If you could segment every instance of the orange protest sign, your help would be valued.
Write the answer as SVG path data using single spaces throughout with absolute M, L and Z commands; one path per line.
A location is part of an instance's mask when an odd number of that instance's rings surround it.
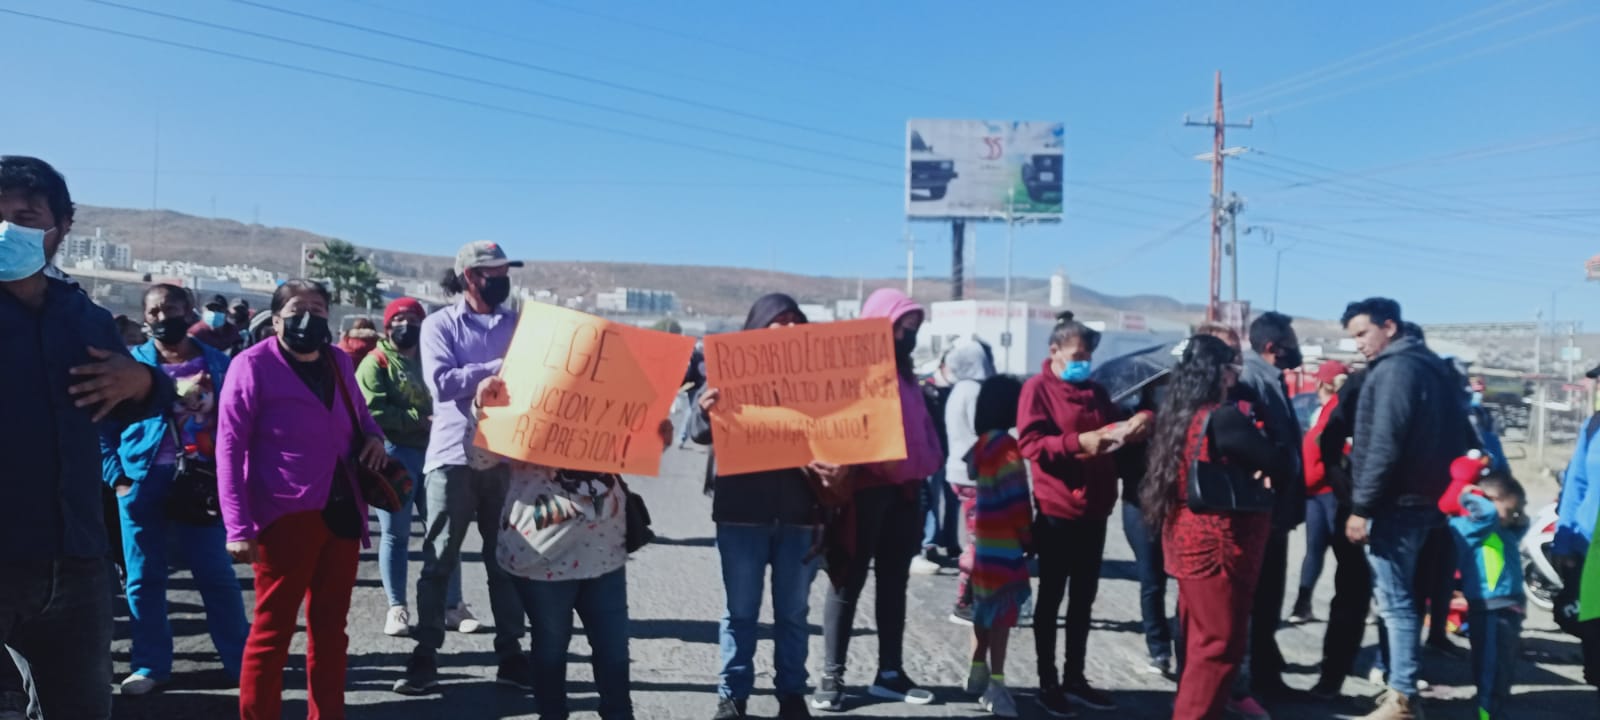
M 477 446 L 505 456 L 532 463 L 573 470 L 657 475 L 663 444 L 658 428 L 668 415 L 694 347 L 695 339 L 622 324 L 552 305 L 526 303 L 501 371 L 510 399 L 508 406 L 487 408 L 474 441 Z
M 906 451 L 890 322 L 880 318 L 820 324 L 808 324 L 708 336 L 705 340 L 707 387 L 720 390 L 720 398 L 710 414 L 718 473 L 725 475 L 803 466 L 814 460 L 843 465 L 905 459 Z

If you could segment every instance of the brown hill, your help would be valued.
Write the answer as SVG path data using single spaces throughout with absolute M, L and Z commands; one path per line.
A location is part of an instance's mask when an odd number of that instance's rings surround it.
M 592 295 L 623 286 L 675 291 L 683 307 L 695 313 L 741 316 L 753 300 L 766 292 L 787 292 L 804 302 L 824 302 L 856 296 L 858 281 L 854 278 L 819 277 L 745 268 L 612 262 L 537 261 L 519 272 L 516 282 L 527 287 L 550 290 L 563 297 Z M 289 275 L 298 272 L 301 245 L 320 245 L 330 238 L 299 229 L 247 224 L 228 219 L 203 218 L 165 210 L 158 211 L 79 206 L 75 225 L 78 233 L 91 233 L 98 227 L 119 242 L 129 242 L 137 259 L 180 259 L 207 265 L 250 265 Z M 1107 317 L 1121 310 L 1190 321 L 1201 309 L 1164 296 L 1144 295 L 1119 297 L 1077 286 L 1072 289 L 1072 307 L 1087 318 Z M 382 273 L 395 278 L 435 280 L 449 267 L 452 258 L 365 247 Z M 1048 281 L 1041 278 L 1013 278 L 1015 299 L 1039 303 L 1047 301 Z M 948 279 L 918 278 L 915 294 L 924 301 L 949 298 Z M 976 285 L 978 298 L 1000 299 L 1004 283 L 998 278 L 981 278 Z M 861 282 L 868 291 L 876 287 L 901 285 L 904 278 L 868 278 Z

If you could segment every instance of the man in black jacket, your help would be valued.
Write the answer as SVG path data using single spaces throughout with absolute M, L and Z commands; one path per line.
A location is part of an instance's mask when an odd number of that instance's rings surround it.
M 1388 298 L 1373 298 L 1348 305 L 1341 322 L 1370 362 L 1356 414 L 1352 461 L 1352 513 L 1344 528 L 1349 542 L 1368 545 L 1368 557 L 1390 647 L 1389 692 L 1368 720 L 1400 720 L 1422 717 L 1417 691 L 1420 612 L 1413 590 L 1418 558 L 1429 531 L 1445 522 L 1435 504 L 1450 482 L 1449 464 L 1467 450 L 1463 429 L 1467 423 L 1457 373 L 1416 338 L 1403 333 L 1399 304 Z
M 1275 636 L 1280 624 L 1286 589 L 1289 533 L 1305 520 L 1303 471 L 1301 453 L 1302 430 L 1289 398 L 1282 372 L 1298 368 L 1303 360 L 1291 317 L 1269 311 L 1253 321 L 1249 331 L 1250 350 L 1244 354 L 1244 370 L 1240 378 L 1241 385 L 1249 387 L 1256 399 L 1255 416 L 1263 422 L 1267 436 L 1292 457 L 1294 469 L 1293 477 L 1274 479 L 1273 488 L 1275 497 L 1271 533 L 1268 540 L 1251 616 L 1249 654 L 1246 669 L 1254 695 L 1265 698 L 1280 697 L 1290 692 L 1282 678 L 1285 662 Z

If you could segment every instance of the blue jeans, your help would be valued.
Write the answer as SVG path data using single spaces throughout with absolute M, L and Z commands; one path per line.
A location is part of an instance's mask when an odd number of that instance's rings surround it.
M 1300 596 L 1297 600 L 1296 610 L 1305 609 L 1297 606 L 1302 597 L 1308 609 L 1312 593 L 1322 570 L 1333 532 L 1344 532 L 1344 527 L 1335 527 L 1335 520 L 1338 513 L 1337 500 L 1332 492 L 1306 497 L 1306 552 L 1300 572 Z
M 40 709 L 49 717 L 76 720 L 108 720 L 111 716 L 111 688 L 112 595 L 107 580 L 109 566 L 106 557 L 80 559 L 70 558 L 23 566 L 9 564 L 0 568 L 0 642 L 22 659 L 21 676 L 31 679 Z M 13 564 L 21 558 L 7 557 Z
M 1376 513 L 1369 521 L 1367 556 L 1373 572 L 1374 591 L 1389 650 L 1388 687 L 1411 698 L 1417 695 L 1416 679 L 1419 668 L 1420 626 L 1420 607 L 1414 591 L 1414 583 L 1418 561 L 1428 533 L 1443 522 L 1443 517 L 1435 508 L 1423 507 L 1392 507 Z
M 593 579 L 558 581 L 541 581 L 517 579 L 515 583 L 523 604 L 529 609 L 533 640 L 534 692 L 541 720 L 567 720 L 567 656 L 573 630 L 573 611 L 581 620 L 592 651 L 591 662 L 599 699 L 599 717 L 603 720 L 633 720 L 629 663 L 629 631 L 626 572 L 624 567 Z
M 165 510 L 173 485 L 175 467 L 159 466 L 152 468 L 147 477 L 134 483 L 127 493 L 118 497 L 126 572 L 126 596 L 130 610 L 131 672 L 158 680 L 169 679 L 173 661 L 173 633 L 169 622 L 167 601 L 169 552 L 185 557 L 205 607 L 207 627 L 227 675 L 237 680 L 250 625 L 246 620 L 240 585 L 226 547 L 226 530 L 220 523 L 208 526 L 192 526 L 170 521 Z
M 921 547 L 925 550 L 931 548 L 944 548 L 952 555 L 959 555 L 960 547 L 957 541 L 960 503 L 953 490 L 945 480 L 945 471 L 941 470 L 925 480 L 922 492 L 922 503 L 924 510 L 924 521 Z
M 806 666 L 809 639 L 808 604 L 810 589 L 820 561 L 816 558 L 806 559 L 817 530 L 808 526 L 778 525 L 739 525 L 717 524 L 717 539 L 727 604 L 720 626 L 721 669 L 718 696 L 739 700 L 748 699 L 753 689 L 757 629 L 764 592 L 764 581 L 770 564 L 773 588 L 775 689 L 779 695 L 803 695 L 809 687 Z
M 1140 586 L 1140 605 L 1142 626 L 1150 659 L 1171 658 L 1173 653 L 1173 640 L 1165 606 L 1165 593 L 1168 577 L 1164 569 L 1164 553 L 1160 534 L 1149 530 L 1138 507 L 1124 500 L 1122 504 L 1122 517 L 1124 533 L 1133 552 Z
M 1480 606 L 1474 606 L 1469 609 L 1469 621 L 1472 666 L 1477 690 L 1477 700 L 1481 718 L 1500 718 L 1508 704 L 1515 668 L 1518 662 L 1523 613 L 1511 608 L 1489 610 Z
M 406 588 L 410 533 L 413 517 L 413 504 L 410 502 L 394 513 L 374 509 L 379 521 L 381 535 L 378 550 L 378 563 L 383 587 L 390 607 L 405 607 L 407 596 Z M 398 446 L 386 442 L 385 446 L 389 455 L 404 466 L 414 480 L 413 499 L 418 512 L 426 519 L 426 479 L 422 470 L 425 460 L 425 449 Z M 458 607 L 462 602 L 459 565 L 450 577 L 447 589 L 447 607 Z

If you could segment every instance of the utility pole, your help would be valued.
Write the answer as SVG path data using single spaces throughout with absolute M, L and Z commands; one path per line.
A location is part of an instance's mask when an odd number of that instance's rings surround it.
M 1237 214 L 1243 211 L 1244 205 L 1242 199 L 1235 193 L 1230 193 L 1228 199 L 1223 208 L 1229 228 L 1230 234 L 1227 253 L 1230 259 L 1230 279 L 1231 285 L 1230 300 L 1234 305 L 1238 305 L 1238 255 L 1237 232 Z
M 1186 114 L 1184 118 L 1184 126 L 1210 127 L 1213 131 L 1213 151 L 1207 155 L 1198 156 L 1199 159 L 1209 159 L 1212 163 L 1212 182 L 1211 193 L 1212 205 L 1210 277 L 1207 319 L 1213 321 L 1219 320 L 1220 284 L 1222 244 L 1221 230 L 1223 217 L 1224 157 L 1245 152 L 1245 148 L 1225 148 L 1225 129 L 1229 127 L 1248 129 L 1253 127 L 1253 120 L 1249 119 L 1243 124 L 1229 124 L 1225 122 L 1220 70 L 1215 75 L 1215 100 L 1214 115 L 1203 121 L 1191 121 Z
M 964 219 L 958 218 L 952 220 L 952 261 L 951 300 L 963 300 L 964 288 L 965 233 L 966 223 Z
M 914 282 L 915 266 L 914 262 L 915 250 L 915 239 L 908 229 L 905 234 L 906 249 L 907 255 L 906 268 L 907 272 L 906 281 L 906 293 L 907 297 L 914 297 Z
M 1542 366 L 1542 338 L 1543 334 L 1542 317 L 1542 310 L 1536 310 L 1535 323 L 1535 334 L 1533 374 L 1536 375 L 1540 374 Z

